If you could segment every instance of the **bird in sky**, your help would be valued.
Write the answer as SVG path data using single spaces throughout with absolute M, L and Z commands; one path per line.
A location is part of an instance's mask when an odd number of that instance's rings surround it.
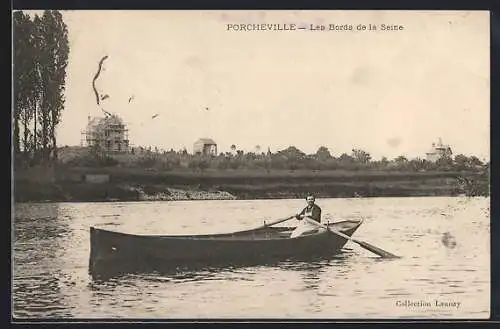
M 132 97 L 129 97 L 128 102 L 129 103 L 134 99 L 134 95 L 130 96 Z
M 155 114 L 152 116 L 152 120 L 153 119 L 159 116 L 159 114 Z
M 105 95 L 101 95 L 101 100 L 105 100 L 105 99 L 109 98 L 109 95 L 107 94 Z
M 103 63 L 108 57 L 108 55 L 106 55 L 100 60 L 98 66 L 98 70 L 94 76 L 93 80 L 92 81 L 92 86 L 95 94 L 96 100 L 97 105 L 100 105 L 99 93 L 98 92 L 95 83 L 99 76 L 103 67 Z
M 105 108 L 101 108 L 101 109 L 105 114 L 106 117 L 111 116 L 112 116 L 112 114 L 104 109 Z

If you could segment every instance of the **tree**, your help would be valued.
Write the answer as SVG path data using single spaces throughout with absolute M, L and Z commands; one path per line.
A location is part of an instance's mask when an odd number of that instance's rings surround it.
M 317 151 L 315 155 L 315 158 L 318 160 L 323 161 L 327 161 L 332 159 L 332 156 L 330 152 L 327 147 L 323 146 L 320 146 Z
M 49 32 L 48 37 L 48 43 L 51 55 L 51 65 L 53 62 L 54 71 L 52 72 L 51 87 L 52 104 L 50 109 L 51 119 L 51 126 L 50 133 L 52 140 L 53 156 L 57 161 L 57 147 L 56 128 L 60 122 L 61 113 L 64 108 L 65 101 L 66 69 L 68 64 L 69 50 L 70 52 L 67 26 L 66 26 L 59 11 L 52 10 L 48 16 L 49 24 L 52 28 Z
M 232 158 L 229 163 L 229 167 L 232 169 L 238 169 L 240 167 L 241 163 L 240 159 L 236 158 Z
M 358 163 L 365 164 L 369 163 L 371 159 L 371 155 L 367 152 L 363 150 L 359 149 L 353 149 L 352 152 L 352 156 L 355 160 Z
M 446 171 L 450 169 L 452 167 L 453 163 L 452 157 L 444 155 L 446 156 L 443 156 L 436 161 L 436 165 L 437 169 Z
M 14 65 L 15 85 L 14 136 L 15 151 L 20 152 L 20 122 L 22 123 L 23 133 L 23 149 L 25 153 L 31 152 L 36 161 L 41 148 L 43 160 L 49 160 L 51 151 L 55 160 L 57 157 L 56 128 L 59 123 L 61 112 L 64 107 L 64 99 L 66 68 L 68 60 L 69 48 L 67 29 L 61 14 L 57 11 L 45 11 L 41 18 L 36 14 L 32 21 L 29 16 L 21 12 L 15 12 L 14 17 Z
M 31 127 L 32 123 L 36 126 L 36 108 L 38 96 L 36 93 L 39 85 L 38 77 L 36 70 L 36 62 L 35 27 L 34 23 L 29 16 L 21 11 L 16 11 L 13 16 L 13 22 L 14 36 L 13 40 L 14 54 L 14 110 L 13 123 L 14 151 L 18 153 L 22 150 L 26 157 L 36 150 L 36 136 Z
M 453 162 L 454 167 L 459 170 L 473 170 L 483 166 L 484 165 L 482 161 L 478 158 L 476 156 L 472 156 L 468 157 L 462 154 L 459 154 L 454 157 Z
M 306 154 L 294 146 L 290 146 L 282 151 L 277 152 L 277 156 L 283 159 L 285 163 L 281 163 L 278 161 L 274 163 L 279 166 L 283 165 L 283 168 L 287 168 L 293 171 L 299 168 L 304 160 L 306 159 Z
M 188 168 L 193 169 L 191 170 L 196 171 L 199 167 L 199 161 L 195 159 L 191 159 L 193 160 L 190 160 L 188 164 Z
M 424 169 L 425 169 L 425 161 L 422 159 L 418 157 L 407 162 L 410 168 L 411 169 L 415 171 L 420 171 Z
M 273 169 L 284 169 L 286 164 L 286 160 L 285 158 L 281 156 L 276 154 L 272 154 L 269 163 L 266 162 L 266 169 L 272 168 Z
M 342 167 L 347 167 L 352 166 L 355 161 L 355 159 L 351 156 L 346 153 L 342 153 L 338 159 L 339 163 Z
M 408 163 L 408 160 L 405 156 L 401 155 L 394 159 L 394 163 L 399 167 L 402 167 Z
M 478 157 L 474 156 L 470 156 L 468 160 L 469 165 L 473 167 L 476 166 L 481 166 L 485 165 L 483 163 Z
M 14 151 L 17 155 L 20 151 L 20 126 L 21 116 L 27 112 L 28 92 L 30 91 L 24 88 L 27 84 L 30 65 L 27 57 L 30 47 L 30 42 L 29 38 L 31 26 L 31 22 L 28 16 L 21 11 L 18 11 L 13 14 L 13 30 L 14 38 L 13 42 L 14 50 L 14 94 L 13 137 Z
M 294 146 L 289 146 L 289 147 L 283 150 L 279 151 L 278 152 L 277 154 L 291 160 L 293 159 L 294 160 L 304 159 L 306 156 L 306 154 Z
M 204 159 L 199 162 L 198 163 L 198 167 L 202 173 L 207 169 L 211 166 L 210 165 L 208 161 Z
M 459 154 L 454 157 L 454 162 L 453 160 L 455 167 L 459 170 L 466 170 L 469 164 L 469 158 L 466 156 L 462 154 Z
M 37 71 L 41 82 L 39 88 L 38 92 L 40 96 L 37 111 L 37 117 L 39 121 L 39 138 L 41 150 L 41 160 L 47 162 L 50 148 L 49 144 L 50 116 L 50 109 L 51 97 L 50 93 L 51 85 L 51 70 L 49 67 L 50 63 L 49 36 L 48 38 L 49 29 L 48 25 L 49 23 L 48 12 L 45 10 L 41 19 L 37 14 L 34 20 L 36 28 L 35 38 L 38 50 L 37 53 Z
M 388 157 L 383 156 L 380 161 L 380 165 L 384 168 L 386 168 L 389 163 L 388 159 L 386 158 Z

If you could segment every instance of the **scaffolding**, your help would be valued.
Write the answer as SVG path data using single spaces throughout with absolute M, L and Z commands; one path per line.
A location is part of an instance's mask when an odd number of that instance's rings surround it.
M 124 153 L 130 150 L 128 135 L 128 130 L 122 120 L 122 119 L 115 115 L 110 115 L 103 118 L 101 117 L 93 117 L 95 118 L 88 117 L 88 123 L 85 129 L 81 133 L 81 146 L 90 147 L 95 147 L 103 151 L 113 153 Z

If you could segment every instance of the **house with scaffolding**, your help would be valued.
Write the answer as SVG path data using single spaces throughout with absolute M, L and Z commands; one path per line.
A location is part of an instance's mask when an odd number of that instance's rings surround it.
M 82 131 L 82 146 L 91 147 L 95 147 L 102 151 L 112 153 L 124 153 L 129 151 L 129 147 L 128 130 L 122 119 L 116 115 L 112 114 L 104 117 L 88 117 L 88 122 L 84 131 Z

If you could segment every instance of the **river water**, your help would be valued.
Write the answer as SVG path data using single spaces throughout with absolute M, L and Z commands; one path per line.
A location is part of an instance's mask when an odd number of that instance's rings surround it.
M 89 226 L 95 226 L 123 232 L 142 234 L 186 234 L 230 232 L 260 225 L 262 221 L 283 218 L 295 213 L 304 206 L 304 200 L 202 201 L 153 202 L 16 204 L 13 231 L 13 314 L 16 319 L 31 318 L 145 318 L 149 319 L 278 318 L 366 319 L 417 318 L 488 318 L 490 313 L 490 233 L 489 198 L 422 197 L 418 198 L 385 198 L 321 199 L 316 202 L 323 208 L 323 221 L 362 218 L 366 220 L 353 236 L 399 255 L 399 259 L 383 260 L 351 242 L 346 245 L 343 252 L 334 259 L 305 263 L 286 262 L 274 265 L 182 272 L 166 274 L 156 273 L 130 275 L 102 281 L 93 280 L 88 274 L 89 244 Z

